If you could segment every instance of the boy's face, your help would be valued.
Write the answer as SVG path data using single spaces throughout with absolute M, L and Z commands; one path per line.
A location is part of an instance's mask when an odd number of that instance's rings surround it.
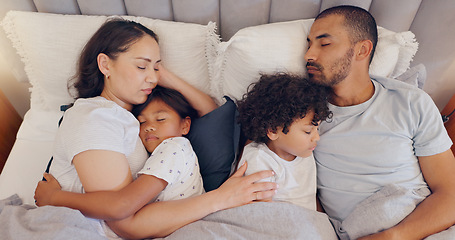
M 276 133 L 269 132 L 268 136 L 271 140 L 267 144 L 270 149 L 283 159 L 290 161 L 295 159 L 296 156 L 303 157 L 309 157 L 312 153 L 316 146 L 320 138 L 318 131 L 318 126 L 314 126 L 312 122 L 314 115 L 314 111 L 309 111 L 304 118 L 295 120 L 289 127 L 289 131 L 285 135 L 282 131 L 282 128 L 278 128 Z
M 137 119 L 140 123 L 140 130 L 139 135 L 144 145 L 148 152 L 152 153 L 160 143 L 166 139 L 173 137 L 179 137 L 188 133 L 190 128 L 191 121 L 189 117 L 182 119 L 175 110 L 161 100 L 152 100 L 140 114 Z

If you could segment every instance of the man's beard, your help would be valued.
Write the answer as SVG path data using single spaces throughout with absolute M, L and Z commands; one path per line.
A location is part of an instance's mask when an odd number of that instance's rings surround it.
M 314 74 L 309 74 L 309 79 L 314 82 L 325 86 L 332 87 L 344 80 L 348 76 L 350 72 L 351 64 L 352 57 L 355 51 L 352 46 L 345 54 L 345 55 L 338 59 L 330 66 L 330 71 L 334 74 L 329 80 L 323 73 L 324 67 L 319 64 L 315 62 L 308 62 L 306 66 L 311 66 L 316 67 L 319 72 L 319 76 Z

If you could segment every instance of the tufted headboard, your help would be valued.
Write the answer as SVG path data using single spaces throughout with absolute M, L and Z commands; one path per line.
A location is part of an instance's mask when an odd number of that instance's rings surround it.
M 410 30 L 414 33 L 419 44 L 419 49 L 410 67 L 423 63 L 427 72 L 427 78 L 424 90 L 430 94 L 439 108 L 443 108 L 455 92 L 455 37 L 453 29 L 455 22 L 455 1 L 451 0 L 306 0 L 2 0 L 0 7 L 0 18 L 4 17 L 7 11 L 12 10 L 34 11 L 51 13 L 95 15 L 132 15 L 174 21 L 206 24 L 210 21 L 216 22 L 220 36 L 223 41 L 229 40 L 238 30 L 249 26 L 300 19 L 314 18 L 320 11 L 332 6 L 344 4 L 356 5 L 369 10 L 376 19 L 378 25 L 397 32 Z M 25 73 L 19 69 L 23 65 L 6 37 L 4 32 L 0 30 L 0 53 L 8 62 L 16 79 L 20 81 L 27 81 Z

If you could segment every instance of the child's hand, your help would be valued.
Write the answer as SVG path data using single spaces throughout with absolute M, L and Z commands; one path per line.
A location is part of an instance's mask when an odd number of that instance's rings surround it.
M 39 206 L 52 205 L 52 198 L 54 194 L 60 191 L 61 191 L 61 187 L 57 180 L 50 174 L 46 173 L 42 174 L 46 180 L 47 181 L 42 181 L 38 182 L 37 188 L 35 189 L 35 193 L 34 197 L 36 205 Z

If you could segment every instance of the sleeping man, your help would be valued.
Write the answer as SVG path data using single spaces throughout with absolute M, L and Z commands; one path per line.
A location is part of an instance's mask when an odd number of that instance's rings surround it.
M 311 28 L 308 38 L 309 47 L 305 56 L 309 78 L 314 82 L 328 86 L 333 90 L 329 99 L 329 108 L 333 113 L 332 122 L 322 122 L 320 128 L 320 141 L 314 153 L 317 164 L 319 198 L 324 209 L 331 218 L 341 239 L 421 239 L 444 230 L 455 224 L 455 159 L 450 149 L 452 143 L 444 127 L 438 110 L 430 97 L 423 91 L 411 85 L 394 80 L 369 76 L 369 67 L 377 41 L 377 31 L 375 19 L 366 11 L 360 8 L 348 6 L 341 6 L 325 10 L 319 14 Z

